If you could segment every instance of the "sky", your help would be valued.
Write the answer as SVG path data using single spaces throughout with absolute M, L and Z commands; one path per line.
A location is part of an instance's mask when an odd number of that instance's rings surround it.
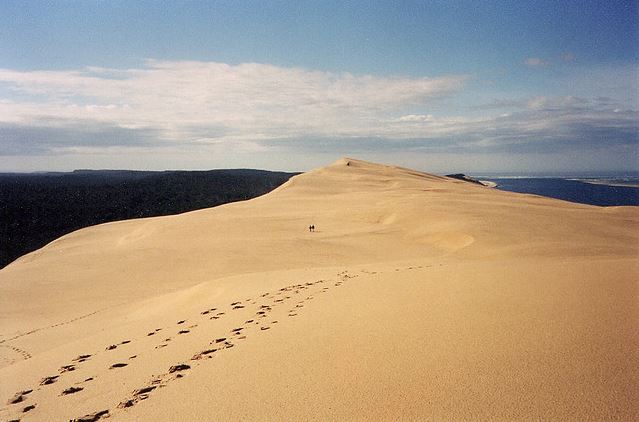
M 434 173 L 461 172 L 592 172 L 639 170 L 639 1 L 343 1 L 139 1 L 5 0 L 0 2 L 0 171 L 63 171 L 77 169 L 179 169 L 258 168 L 299 172 L 328 164 L 343 156 L 406 166 Z

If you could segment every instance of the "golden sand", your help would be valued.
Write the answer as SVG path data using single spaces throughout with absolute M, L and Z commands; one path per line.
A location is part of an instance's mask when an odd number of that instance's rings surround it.
M 67 420 L 87 416 L 86 420 L 241 420 L 639 420 L 639 209 L 635 207 L 597 207 L 508 192 L 392 166 L 343 159 L 333 164 L 295 177 L 275 191 L 257 199 L 174 216 L 109 223 L 74 232 L 0 270 L 0 420 Z

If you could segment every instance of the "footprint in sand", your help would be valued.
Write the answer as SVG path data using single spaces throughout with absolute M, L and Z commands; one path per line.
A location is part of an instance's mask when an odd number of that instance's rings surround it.
M 59 372 L 62 373 L 74 371 L 76 369 L 74 365 L 66 365 L 59 368 Z
M 108 410 L 103 410 L 98 412 L 97 412 L 83 416 L 79 418 L 73 419 L 72 422 L 95 422 L 102 418 L 102 417 L 106 417 L 110 414 Z
M 127 363 L 115 363 L 110 366 L 109 369 L 113 369 L 120 368 L 124 367 L 128 365 Z
M 128 399 L 130 400 L 126 400 L 118 404 L 117 408 L 122 408 L 120 409 L 131 407 L 135 404 L 135 401 L 132 399 Z
M 124 341 L 123 341 L 119 344 L 122 345 L 127 344 L 131 342 L 131 340 L 126 340 Z
M 80 355 L 74 359 L 72 360 L 80 363 L 85 361 L 89 359 L 92 355 L 88 354 L 84 355 Z
M 181 320 L 177 322 L 177 325 L 183 324 L 185 321 L 186 320 Z
M 24 390 L 16 393 L 13 398 L 11 398 L 8 402 L 8 404 L 16 404 L 21 402 L 25 400 L 25 396 L 29 394 L 34 390 L 30 389 L 28 390 Z
M 176 364 L 178 365 L 171 366 L 169 369 L 169 373 L 172 373 L 187 370 L 191 368 L 189 365 L 185 364 Z
M 185 334 L 191 332 L 188 330 L 181 330 L 177 333 L 180 334 Z
M 157 388 L 157 386 L 148 386 L 134 391 L 133 394 L 134 396 L 138 396 L 142 395 L 147 394 Z
M 199 360 L 204 358 L 205 357 L 211 358 L 213 356 L 210 356 L 210 355 L 218 350 L 219 349 L 208 349 L 198 353 L 191 358 L 191 360 Z
M 44 378 L 40 381 L 40 385 L 49 385 L 55 383 L 59 377 L 60 376 L 56 375 L 54 376 L 48 376 Z
M 32 404 L 34 405 L 29 405 L 23 408 L 23 413 L 29 412 L 31 410 L 35 409 L 36 405 L 37 404 Z
M 148 398 L 148 394 L 157 388 L 157 385 L 150 385 L 152 386 L 147 386 L 133 391 L 134 398 L 125 401 L 118 404 L 117 408 L 127 408 L 132 406 L 138 401 L 144 400 Z M 152 383 L 159 383 L 161 380 L 156 380 Z
M 62 391 L 61 395 L 66 395 L 73 394 L 75 393 L 83 390 L 83 387 L 70 387 Z
M 105 350 L 109 351 L 112 350 L 116 349 L 117 347 L 117 345 L 112 345 L 108 346 Z

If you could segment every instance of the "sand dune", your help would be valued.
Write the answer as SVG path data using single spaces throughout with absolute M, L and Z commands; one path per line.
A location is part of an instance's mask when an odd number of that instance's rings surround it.
M 332 165 L 297 176 L 262 198 L 179 215 L 105 224 L 74 232 L 0 270 L 0 420 L 44 420 L 238 420 L 639 420 L 639 210 L 635 207 L 600 208 L 529 195 L 516 194 L 402 168 L 343 158 Z

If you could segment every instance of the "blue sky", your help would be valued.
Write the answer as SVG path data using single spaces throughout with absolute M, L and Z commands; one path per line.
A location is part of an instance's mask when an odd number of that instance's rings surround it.
M 256 2 L 0 1 L 0 171 L 67 170 L 78 168 L 197 169 L 233 167 L 303 170 L 329 163 L 343 155 L 410 166 L 432 172 L 463 171 L 591 171 L 630 170 L 639 168 L 639 6 L 636 1 L 308 2 Z

